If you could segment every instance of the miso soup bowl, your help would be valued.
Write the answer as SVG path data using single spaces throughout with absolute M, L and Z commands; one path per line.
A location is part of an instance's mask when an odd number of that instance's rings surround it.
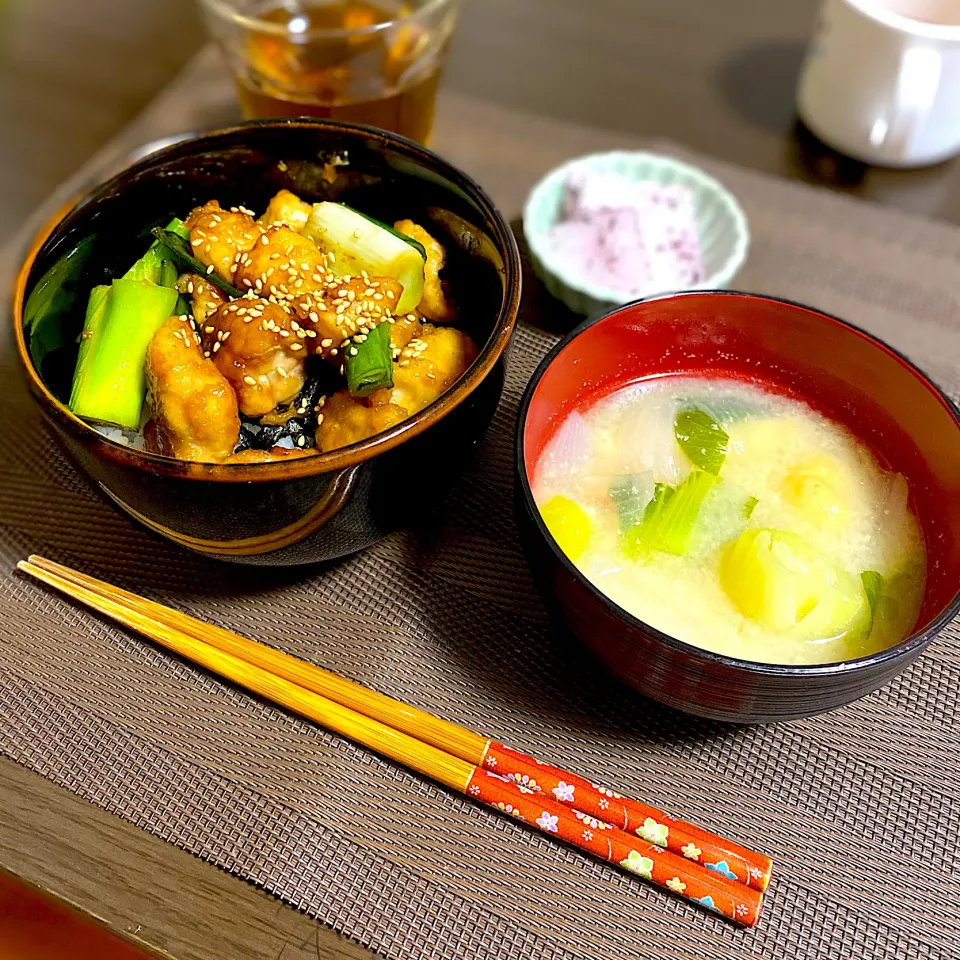
M 359 550 L 411 520 L 423 489 L 437 490 L 454 473 L 488 426 L 501 396 L 504 376 L 503 356 L 515 323 L 520 293 L 520 263 L 514 235 L 487 195 L 464 174 L 418 144 L 377 129 L 329 121 L 295 119 L 257 122 L 180 142 L 156 152 L 99 187 L 38 238 L 21 271 L 15 297 L 15 335 L 26 379 L 54 436 L 109 501 L 146 528 L 189 549 L 230 561 L 271 565 L 289 565 L 328 560 Z M 210 199 L 262 212 L 271 196 L 284 187 L 311 201 L 344 201 L 386 222 L 409 216 L 443 240 L 449 257 L 444 273 L 461 308 L 461 323 L 479 346 L 479 356 L 464 376 L 443 396 L 408 420 L 368 440 L 313 457 L 261 464 L 194 464 L 140 451 L 108 439 L 72 414 L 66 405 L 88 293 L 94 285 L 121 274 L 151 244 L 150 230 Z M 64 296 L 73 300 L 58 329 L 45 330 L 44 349 L 39 351 L 24 320 L 24 307 L 39 281 L 58 262 L 68 278 Z M 94 238 L 85 259 L 69 255 L 87 237 Z
M 736 292 L 693 292 L 633 302 L 580 326 L 557 345 L 538 367 L 526 390 L 519 413 L 516 442 L 518 514 L 524 543 L 541 586 L 557 614 L 608 669 L 644 695 L 689 713 L 729 722 L 762 723 L 810 716 L 842 706 L 873 691 L 907 668 L 960 609 L 960 416 L 954 405 L 916 368 L 886 344 L 842 320 L 797 303 Z M 911 502 L 923 528 L 928 554 L 927 586 L 915 631 L 896 646 L 858 660 L 806 666 L 764 664 L 712 653 L 661 632 L 608 599 L 564 555 L 546 529 L 531 493 L 531 479 L 539 455 L 563 417 L 616 389 L 640 380 L 668 375 L 725 376 L 767 384 L 807 401 L 846 427 L 871 448 L 885 467 L 902 472 L 910 484 Z

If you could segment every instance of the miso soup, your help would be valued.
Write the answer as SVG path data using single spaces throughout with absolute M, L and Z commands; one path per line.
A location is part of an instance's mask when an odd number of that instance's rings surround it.
M 536 464 L 532 491 L 548 529 L 567 556 L 597 588 L 630 613 L 659 630 L 704 649 L 762 663 L 813 664 L 849 660 L 887 648 L 907 636 L 916 622 L 924 592 L 926 560 L 921 528 L 908 503 L 909 488 L 903 476 L 880 467 L 870 450 L 843 427 L 804 404 L 738 381 L 679 377 L 648 381 L 622 389 L 564 421 Z

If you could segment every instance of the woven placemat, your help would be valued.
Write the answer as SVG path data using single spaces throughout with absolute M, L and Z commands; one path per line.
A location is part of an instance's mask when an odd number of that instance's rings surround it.
M 7 572 L 26 552 L 40 552 L 259 639 L 727 833 L 775 856 L 775 878 L 759 928 L 744 932 L 486 812 L 341 740 L 213 679 L 9 572 L 0 573 L 0 751 L 110 811 L 257 884 L 392 958 L 706 958 L 947 957 L 960 955 L 960 880 L 958 866 L 960 631 L 954 623 L 913 668 L 881 691 L 827 716 L 773 727 L 733 728 L 672 713 L 626 690 L 599 670 L 547 617 L 519 550 L 511 508 L 513 424 L 520 391 L 555 336 L 525 324 L 516 335 L 504 401 L 472 468 L 457 487 L 441 530 L 398 533 L 359 556 L 323 568 L 277 572 L 216 564 L 152 539 L 106 506 L 51 443 L 18 375 L 8 336 L 0 347 L 0 568 Z M 960 256 L 960 231 L 697 158 L 736 191 L 750 216 L 754 248 L 739 285 L 799 299 L 845 315 L 903 348 L 950 390 L 960 388 L 960 310 L 955 279 Z M 557 311 L 531 281 L 523 309 L 527 321 L 556 320 Z M 588 147 L 582 134 L 554 125 L 554 151 L 570 154 Z

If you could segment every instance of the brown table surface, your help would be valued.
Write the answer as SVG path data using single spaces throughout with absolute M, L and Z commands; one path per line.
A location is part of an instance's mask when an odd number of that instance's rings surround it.
M 794 131 L 792 91 L 804 43 L 816 14 L 814 0 L 468 0 L 441 103 L 436 147 L 482 179 L 509 217 L 515 217 L 532 180 L 585 141 L 583 123 L 599 129 L 588 137 L 592 150 L 632 145 L 642 138 L 666 137 L 703 152 L 771 173 L 843 184 L 848 191 L 923 214 L 960 221 L 960 165 L 954 162 L 917 173 L 869 170 L 839 158 Z M 368 952 L 241 881 L 88 804 L 36 775 L 0 758 L 0 866 L 94 914 L 112 928 L 178 960 L 372 956 Z M 29 59 L 40 51 L 38 22 L 66 52 L 73 25 L 90 24 L 86 40 L 112 41 L 115 59 L 93 56 L 88 48 L 65 58 L 59 71 L 41 72 L 49 96 L 59 91 L 75 108 L 86 95 L 97 131 L 108 131 L 125 110 L 90 78 L 114 82 L 128 64 L 150 56 L 151 43 L 118 43 L 116 16 L 141 4 L 158 50 L 153 71 L 141 67 L 134 84 L 140 93 L 199 43 L 194 29 L 171 30 L 171 24 L 191 25 L 187 4 L 171 1 L 165 15 L 154 0 L 97 0 L 84 4 L 30 0 L 34 31 L 21 34 L 12 58 L 0 64 L 0 108 L 21 124 L 25 155 L 0 154 L 0 193 L 11 194 L 31 168 L 19 202 L 63 175 L 64 156 L 80 160 L 88 144 L 56 124 L 65 107 L 38 112 L 17 102 L 10 83 L 30 80 Z M 180 131 L 223 124 L 235 118 L 231 94 L 216 60 L 206 56 L 112 142 L 64 192 L 120 160 L 138 143 Z M 38 172 L 38 156 L 61 150 Z M 58 7 L 74 11 L 72 21 L 54 17 Z M 25 102 L 38 104 L 36 90 Z M 72 76 L 87 78 L 78 88 Z

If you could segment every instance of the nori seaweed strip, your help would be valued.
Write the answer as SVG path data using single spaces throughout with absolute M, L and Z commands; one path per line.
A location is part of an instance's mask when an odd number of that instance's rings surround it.
M 238 453 L 248 449 L 270 450 L 285 439 L 291 440 L 295 449 L 314 449 L 318 414 L 316 408 L 329 380 L 329 364 L 314 365 L 315 371 L 311 373 L 298 396 L 288 405 L 262 418 L 254 419 L 241 417 L 241 428 L 238 443 L 234 452 Z M 263 419 L 278 419 L 287 413 L 291 414 L 281 423 L 263 423 Z M 304 441 L 302 445 L 297 441 L 302 437 Z

